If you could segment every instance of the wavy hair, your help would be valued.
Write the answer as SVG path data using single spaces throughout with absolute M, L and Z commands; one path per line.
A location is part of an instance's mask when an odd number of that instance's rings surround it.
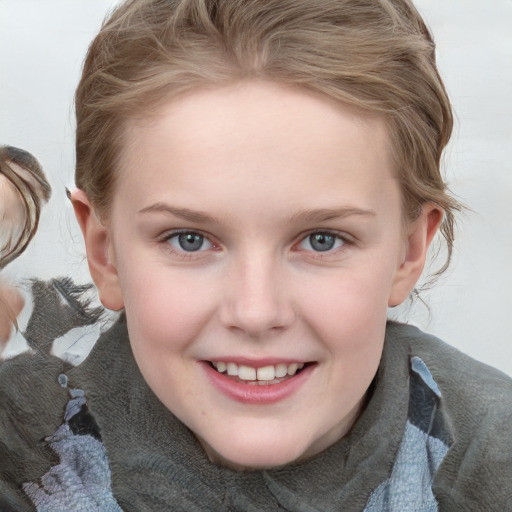
M 449 265 L 454 239 L 454 214 L 461 206 L 448 192 L 440 170 L 442 152 L 449 140 L 453 124 L 451 105 L 436 66 L 434 41 L 421 17 L 410 0 L 127 0 L 113 11 L 90 46 L 75 97 L 77 123 L 76 140 L 76 185 L 84 190 L 100 215 L 107 215 L 123 148 L 124 129 L 127 120 L 148 115 L 163 102 L 183 92 L 205 84 L 224 84 L 252 78 L 269 80 L 301 87 L 320 93 L 338 102 L 384 118 L 390 134 L 397 178 L 401 187 L 404 213 L 407 219 L 415 220 L 425 202 L 433 202 L 444 210 L 444 218 L 440 230 L 448 248 L 446 261 L 439 273 Z
M 48 201 L 51 194 L 51 189 L 40 164 L 31 154 L 23 150 L 10 146 L 0 146 L 0 270 L 16 258 L 25 250 L 36 231 L 38 226 L 42 204 Z

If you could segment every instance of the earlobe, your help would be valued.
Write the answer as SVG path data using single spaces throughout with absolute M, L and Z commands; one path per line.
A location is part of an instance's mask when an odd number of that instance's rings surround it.
M 423 206 L 422 212 L 418 218 L 411 225 L 407 238 L 405 248 L 404 258 L 397 270 L 388 302 L 389 307 L 397 306 L 406 300 L 419 278 L 424 268 L 428 249 L 443 219 L 443 211 L 436 205 L 432 203 L 428 203 Z
M 124 305 L 116 267 L 113 256 L 113 251 L 109 228 L 98 218 L 86 194 L 80 188 L 70 192 L 70 198 L 72 202 L 76 217 L 81 229 L 85 243 L 88 263 L 91 275 L 96 285 L 102 304 L 107 308 L 116 311 L 122 309 Z

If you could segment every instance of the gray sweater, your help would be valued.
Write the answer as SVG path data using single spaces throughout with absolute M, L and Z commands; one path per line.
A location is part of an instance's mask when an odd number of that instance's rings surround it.
M 76 512 L 211 511 L 381 512 L 444 511 L 512 511 L 512 380 L 503 374 L 478 362 L 411 326 L 389 323 L 381 363 L 371 388 L 365 411 L 347 436 L 310 460 L 266 471 L 239 472 L 210 464 L 192 433 L 159 402 L 140 375 L 131 350 L 123 316 L 98 341 L 88 358 L 76 368 L 42 350 L 0 363 L 0 511 Z

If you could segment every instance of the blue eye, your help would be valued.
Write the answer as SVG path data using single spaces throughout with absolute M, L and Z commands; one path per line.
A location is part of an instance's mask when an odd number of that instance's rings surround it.
M 210 249 L 212 245 L 204 236 L 198 233 L 194 232 L 183 232 L 181 233 L 177 233 L 169 237 L 168 241 L 172 247 L 181 251 L 190 252 L 195 252 Z
M 308 235 L 305 239 L 301 241 L 300 246 L 301 249 L 310 250 L 317 252 L 325 252 L 341 247 L 345 243 L 339 236 L 332 233 L 326 232 L 315 232 Z

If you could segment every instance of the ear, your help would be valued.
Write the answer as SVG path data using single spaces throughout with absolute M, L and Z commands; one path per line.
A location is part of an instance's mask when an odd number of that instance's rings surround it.
M 396 273 L 388 302 L 389 307 L 397 306 L 406 300 L 419 278 L 424 268 L 428 249 L 432 240 L 438 229 L 443 219 L 443 211 L 436 205 L 432 203 L 427 203 L 423 206 L 421 215 L 410 225 L 405 244 L 405 248 L 402 261 Z
M 83 235 L 85 243 L 89 270 L 98 290 L 100 300 L 106 308 L 117 311 L 123 308 L 124 304 L 114 259 L 110 230 L 97 216 L 86 194 L 80 188 L 70 192 L 70 198 L 72 202 L 75 214 Z

